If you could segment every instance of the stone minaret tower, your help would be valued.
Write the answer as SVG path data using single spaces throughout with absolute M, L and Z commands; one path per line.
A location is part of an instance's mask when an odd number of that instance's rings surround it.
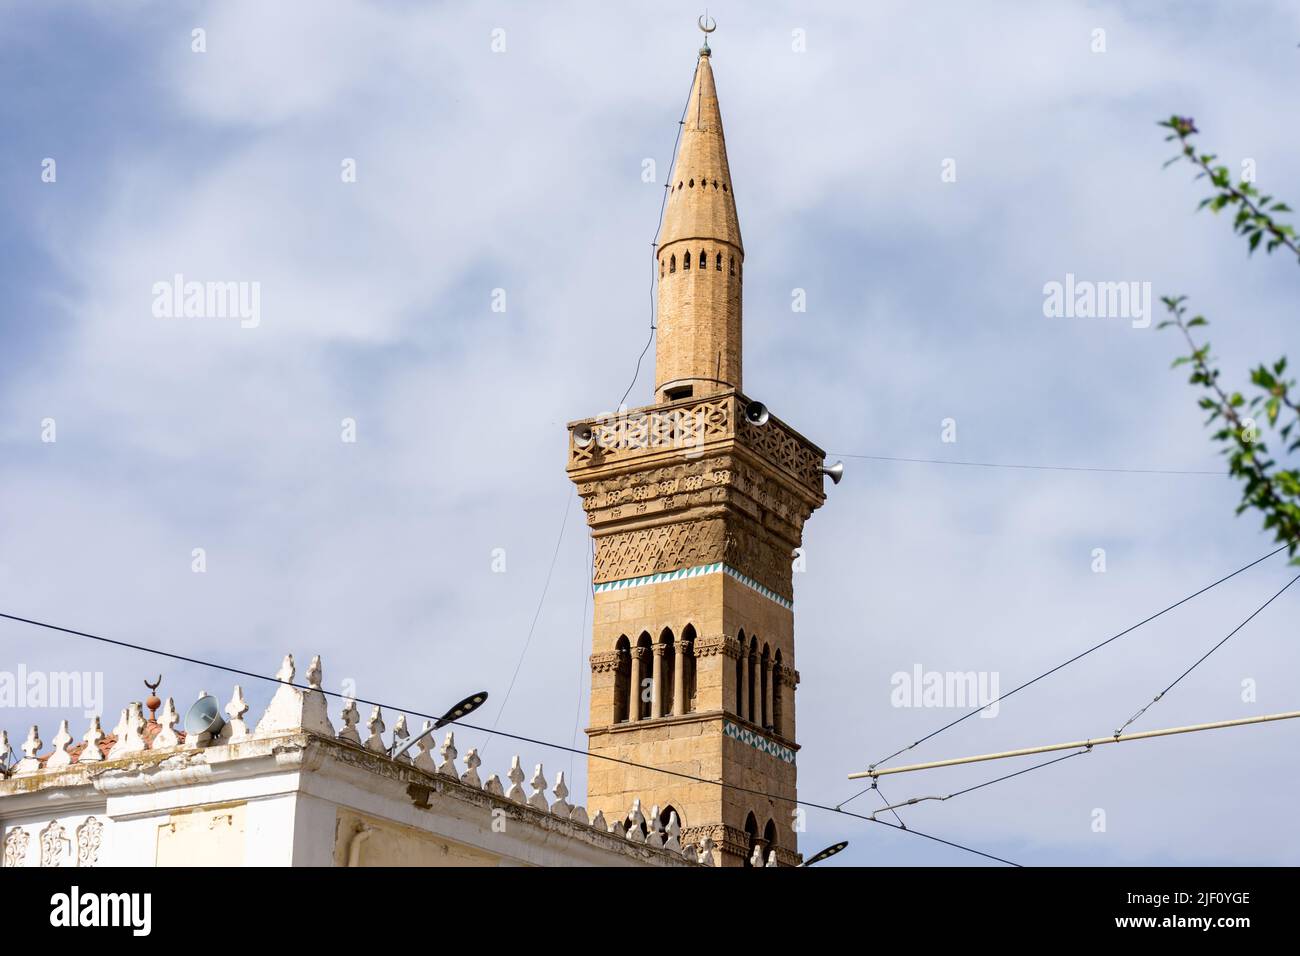
M 806 520 L 823 502 L 823 451 L 774 416 L 763 418 L 741 392 L 741 297 L 743 250 L 708 45 L 700 52 L 656 252 L 659 275 L 655 405 L 571 424 L 568 471 L 583 501 L 595 544 L 595 594 L 589 751 L 726 784 L 698 782 L 597 758 L 588 761 L 588 812 L 621 821 L 638 797 L 647 816 L 656 803 L 665 822 L 674 809 L 683 827 L 683 845 L 712 837 L 723 865 L 747 865 L 755 847 L 786 865 L 797 863 L 795 669 L 792 562 Z

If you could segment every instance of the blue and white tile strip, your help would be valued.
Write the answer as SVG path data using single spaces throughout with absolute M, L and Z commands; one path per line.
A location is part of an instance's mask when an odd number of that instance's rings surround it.
M 610 582 L 596 584 L 593 590 L 597 593 L 619 590 L 716 573 L 723 573 L 783 607 L 787 609 L 793 609 L 792 602 L 751 578 L 722 563 L 715 563 L 707 565 Z
M 738 726 L 730 721 L 725 721 L 723 729 L 725 735 L 755 748 L 790 764 L 795 764 L 795 754 L 793 750 L 752 731 Z

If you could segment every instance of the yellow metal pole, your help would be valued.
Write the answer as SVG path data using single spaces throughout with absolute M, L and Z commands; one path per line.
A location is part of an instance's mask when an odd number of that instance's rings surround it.
M 1013 750 L 889 768 L 872 769 L 849 774 L 847 779 L 874 778 L 894 774 L 1071 749 L 1087 748 L 1102 745 L 1163 736 L 1290 719 L 1300 717 L 1300 711 L 1289 712 L 1119 735 Z

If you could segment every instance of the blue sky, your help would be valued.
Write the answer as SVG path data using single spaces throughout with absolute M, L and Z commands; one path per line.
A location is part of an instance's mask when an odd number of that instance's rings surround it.
M 665 173 L 699 42 L 692 5 L 350 3 L 140 3 L 3 4 L 0 191 L 0 606 L 7 611 L 273 674 L 283 653 L 324 656 L 326 685 L 433 711 L 483 687 L 502 702 L 540 597 L 568 501 L 563 423 L 611 408 L 626 388 L 649 325 L 649 253 L 663 188 L 640 178 L 647 157 Z M 1300 200 L 1300 172 L 1288 110 L 1299 64 L 1300 12 L 1291 4 L 712 4 L 714 63 L 745 246 L 745 389 L 831 453 L 1193 471 L 1218 467 L 1190 389 L 1169 368 L 1178 340 L 1118 319 L 1046 319 L 1042 285 L 1065 277 L 1135 282 L 1193 297 L 1229 376 L 1294 344 L 1295 273 L 1282 259 L 1249 261 L 1226 223 L 1193 211 L 1202 194 L 1154 124 L 1172 111 L 1191 115 L 1232 169 L 1252 158 L 1264 190 Z M 796 577 L 800 795 L 830 804 L 855 791 L 844 775 L 944 724 L 959 712 L 891 707 L 890 675 L 911 669 L 996 671 L 1005 690 L 1272 549 L 1253 517 L 1233 518 L 1237 489 L 1220 477 L 997 470 L 855 460 L 807 529 L 808 571 Z M 1114 747 L 954 800 L 907 811 L 908 825 L 1026 863 L 1295 863 L 1300 842 L 1292 821 L 1294 727 L 1282 724 Z M 1106 734 L 1288 580 L 1277 558 L 915 751 L 922 760 Z M 500 727 L 582 745 L 589 629 L 586 527 L 572 506 L 545 602 Z M 1287 593 L 1150 712 L 1141 729 L 1293 709 L 1297 703 L 1296 595 Z M 230 693 L 225 676 L 2 623 L 0 669 L 104 670 L 106 723 L 162 669 L 165 694 Z M 811 811 L 802 850 L 849 838 L 841 863 L 967 864 L 976 858 L 861 822 Z M 173 276 L 260 283 L 261 324 L 154 317 L 151 288 Z M 582 760 L 498 740 L 485 747 L 484 772 L 504 772 L 515 749 L 585 791 Z M 999 774 L 977 766 L 889 784 L 890 799 L 958 789 Z M 7 710 L 0 717 L 16 746 L 33 721 L 49 741 L 64 711 Z M 630 401 L 648 402 L 653 378 L 645 366 Z M 357 420 L 358 442 L 339 441 L 342 418 Z M 957 444 L 939 441 L 943 419 L 957 420 Z M 193 548 L 207 550 L 207 573 L 191 573 Z M 191 52 L 193 28 L 206 29 L 207 53 Z M 357 183 L 341 182 L 343 159 L 357 160 Z M 507 573 L 491 573 L 494 548 L 506 549 Z M 43 419 L 57 421 L 57 443 L 41 442 Z M 791 312 L 792 289 L 806 290 L 807 312 Z M 44 158 L 57 160 L 57 182 L 41 182 Z M 256 713 L 266 688 L 244 687 Z

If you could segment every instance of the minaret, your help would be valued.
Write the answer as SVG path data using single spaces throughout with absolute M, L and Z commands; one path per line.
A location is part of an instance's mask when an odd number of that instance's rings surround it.
M 711 51 L 706 44 L 701 50 L 686 112 L 658 243 L 658 317 L 655 400 L 663 402 L 741 388 L 741 293 L 743 250 L 716 89 L 711 66 Z
M 708 45 L 700 53 L 656 253 L 660 276 L 654 406 L 571 423 L 567 470 L 582 499 L 595 544 L 593 634 L 587 808 L 619 821 L 638 797 L 644 812 L 678 813 L 684 845 L 712 837 L 720 865 L 747 865 L 756 850 L 786 866 L 797 864 L 795 670 L 792 559 L 806 521 L 823 502 L 823 451 L 741 393 L 741 286 L 743 253 Z M 701 782 L 601 759 L 598 754 L 700 778 Z

